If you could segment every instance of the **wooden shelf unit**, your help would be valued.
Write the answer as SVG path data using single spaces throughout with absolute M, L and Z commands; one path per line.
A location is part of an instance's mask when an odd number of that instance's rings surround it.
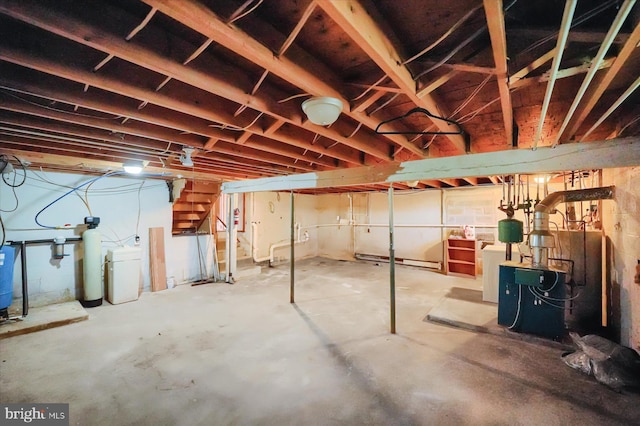
M 461 274 L 476 277 L 476 240 L 449 238 L 446 242 L 446 270 L 447 274 Z

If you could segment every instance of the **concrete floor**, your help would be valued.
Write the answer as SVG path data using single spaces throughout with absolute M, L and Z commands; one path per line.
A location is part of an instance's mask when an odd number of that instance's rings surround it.
M 388 288 L 388 265 L 311 259 L 297 263 L 296 305 L 289 304 L 288 265 L 266 269 L 262 275 L 233 284 L 212 284 L 195 287 L 183 286 L 157 293 L 145 293 L 137 302 L 89 309 L 89 321 L 3 340 L 0 349 L 0 401 L 5 402 L 70 402 L 70 425 L 158 425 L 407 424 L 526 424 L 565 425 L 638 424 L 640 413 L 639 395 L 618 394 L 563 364 L 560 349 L 425 322 L 428 312 L 452 287 L 479 289 L 482 281 L 451 277 L 403 266 L 397 267 L 398 335 L 389 335 Z

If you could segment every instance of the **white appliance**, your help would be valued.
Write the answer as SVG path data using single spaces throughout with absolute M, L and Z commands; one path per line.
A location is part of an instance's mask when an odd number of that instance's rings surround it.
M 139 295 L 141 259 L 140 247 L 118 247 L 120 248 L 109 249 L 107 253 L 108 275 L 108 289 L 107 300 L 113 304 L 117 304 L 137 300 Z
M 505 261 L 506 251 L 506 245 L 502 244 L 498 244 L 496 245 L 487 245 L 482 251 L 483 275 L 483 301 L 495 303 L 498 303 L 499 283 L 499 265 Z

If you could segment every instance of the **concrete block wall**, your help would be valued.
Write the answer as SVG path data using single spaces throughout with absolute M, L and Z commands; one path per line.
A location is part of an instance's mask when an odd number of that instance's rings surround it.
M 603 202 L 603 227 L 608 240 L 608 284 L 610 299 L 609 306 L 611 310 L 610 325 L 619 336 L 620 342 L 635 349 L 640 351 L 640 284 L 634 282 L 640 253 L 640 167 L 631 167 L 605 170 L 603 174 L 603 185 L 616 185 L 614 202 Z

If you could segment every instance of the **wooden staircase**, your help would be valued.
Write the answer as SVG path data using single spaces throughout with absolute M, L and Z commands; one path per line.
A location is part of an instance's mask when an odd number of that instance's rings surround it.
M 220 184 L 215 182 L 193 181 L 188 179 L 178 198 L 174 200 L 173 207 L 173 217 L 172 234 L 175 235 L 196 233 L 214 208 L 215 204 L 219 197 L 220 193 Z

